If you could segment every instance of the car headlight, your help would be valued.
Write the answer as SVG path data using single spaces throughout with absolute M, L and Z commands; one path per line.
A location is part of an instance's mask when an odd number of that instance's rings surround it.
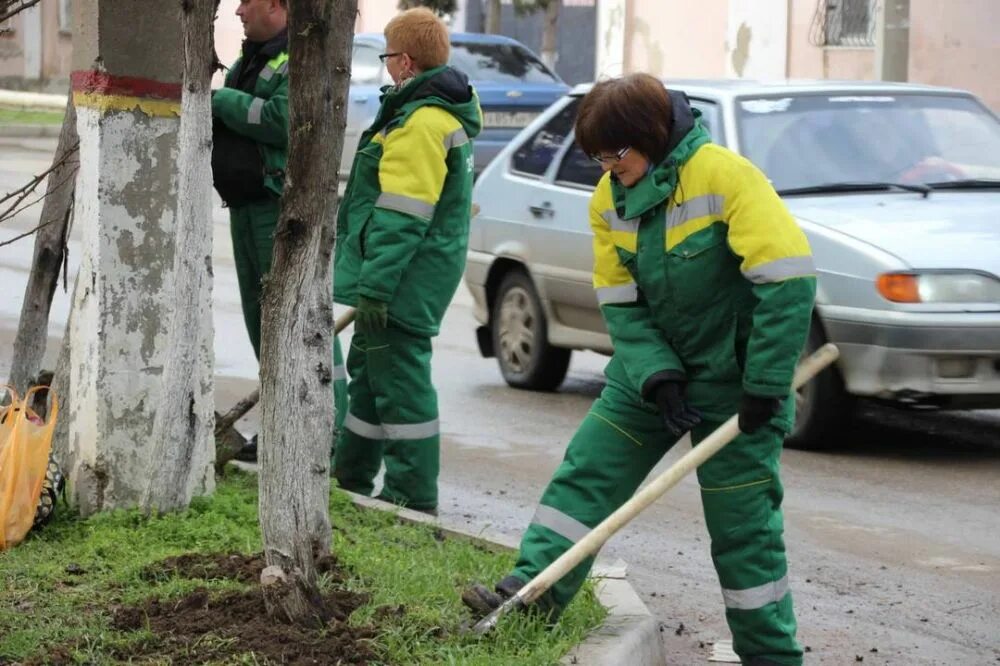
M 1000 303 L 1000 280 L 985 274 L 962 272 L 931 272 L 925 273 L 887 273 L 879 275 L 876 282 L 877 289 L 882 296 L 890 301 L 904 303 Z

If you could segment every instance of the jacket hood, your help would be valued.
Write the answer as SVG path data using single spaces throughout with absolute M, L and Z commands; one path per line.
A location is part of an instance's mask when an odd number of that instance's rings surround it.
M 405 107 L 412 109 L 426 105 L 440 106 L 457 118 L 468 136 L 472 139 L 479 134 L 482 128 L 482 117 L 478 96 L 470 85 L 468 77 L 463 73 L 449 66 L 442 66 L 421 73 L 401 89 L 397 89 L 393 86 L 387 86 L 382 89 L 383 94 L 381 99 L 383 111 L 388 111 L 386 122 L 398 111 Z
M 617 212 L 622 219 L 633 219 L 641 216 L 664 202 L 672 195 L 679 178 L 678 169 L 687 162 L 700 146 L 711 141 L 708 133 L 700 121 L 700 112 L 690 106 L 684 93 L 672 90 L 668 92 L 671 100 L 672 118 L 666 158 L 650 170 L 641 180 L 627 189 L 614 178 L 610 179 Z

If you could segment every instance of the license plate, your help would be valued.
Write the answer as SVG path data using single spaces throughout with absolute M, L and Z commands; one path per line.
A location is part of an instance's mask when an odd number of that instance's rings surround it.
M 484 113 L 484 126 L 494 128 L 522 128 L 527 126 L 538 116 L 538 112 L 528 111 L 517 111 L 513 112 L 499 111 L 488 111 Z

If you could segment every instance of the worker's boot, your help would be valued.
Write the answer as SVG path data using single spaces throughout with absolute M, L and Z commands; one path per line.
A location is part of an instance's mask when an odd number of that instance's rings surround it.
M 234 458 L 240 461 L 250 463 L 258 463 L 258 435 L 254 435 L 250 440 L 246 442 L 242 448 L 235 454 Z
M 526 583 L 516 576 L 508 575 L 496 584 L 494 590 L 490 590 L 484 585 L 476 583 L 464 590 L 461 596 L 463 603 L 478 617 L 484 617 L 515 595 Z M 552 600 L 548 591 L 524 609 L 541 614 L 550 625 L 555 623 L 561 611 Z

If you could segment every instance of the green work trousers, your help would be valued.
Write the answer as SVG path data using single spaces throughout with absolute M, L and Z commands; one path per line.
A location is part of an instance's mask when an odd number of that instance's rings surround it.
M 280 199 L 269 198 L 264 200 L 230 208 L 231 235 L 233 244 L 234 258 L 244 319 L 253 350 L 259 360 L 260 353 L 262 281 L 270 270 L 273 256 L 274 233 L 280 212 Z M 335 337 L 333 343 L 335 421 L 337 432 L 341 431 L 347 408 L 347 381 L 339 340 Z
M 373 491 L 375 478 L 384 459 L 386 470 L 380 498 L 421 511 L 437 507 L 440 441 L 437 396 L 431 380 L 430 362 L 432 351 L 431 338 L 413 335 L 391 325 L 373 334 L 355 333 L 347 359 L 349 408 L 335 454 L 334 474 L 341 488 L 368 496 Z
M 698 469 L 704 515 L 711 540 L 711 554 L 720 582 L 735 651 L 745 662 L 756 656 L 767 657 L 782 665 L 800 666 L 803 652 L 796 640 L 796 624 L 788 582 L 781 509 L 783 491 L 779 476 L 779 462 L 784 432 L 770 424 L 751 434 L 742 434 Z M 528 582 L 629 498 L 676 440 L 665 431 L 659 413 L 630 389 L 610 380 L 568 445 L 565 457 L 541 498 L 539 506 L 523 538 L 514 575 Z M 552 601 L 563 608 L 582 586 L 592 564 L 592 557 L 575 568 L 551 589 Z M 695 445 L 722 424 L 704 421 L 691 432 Z

